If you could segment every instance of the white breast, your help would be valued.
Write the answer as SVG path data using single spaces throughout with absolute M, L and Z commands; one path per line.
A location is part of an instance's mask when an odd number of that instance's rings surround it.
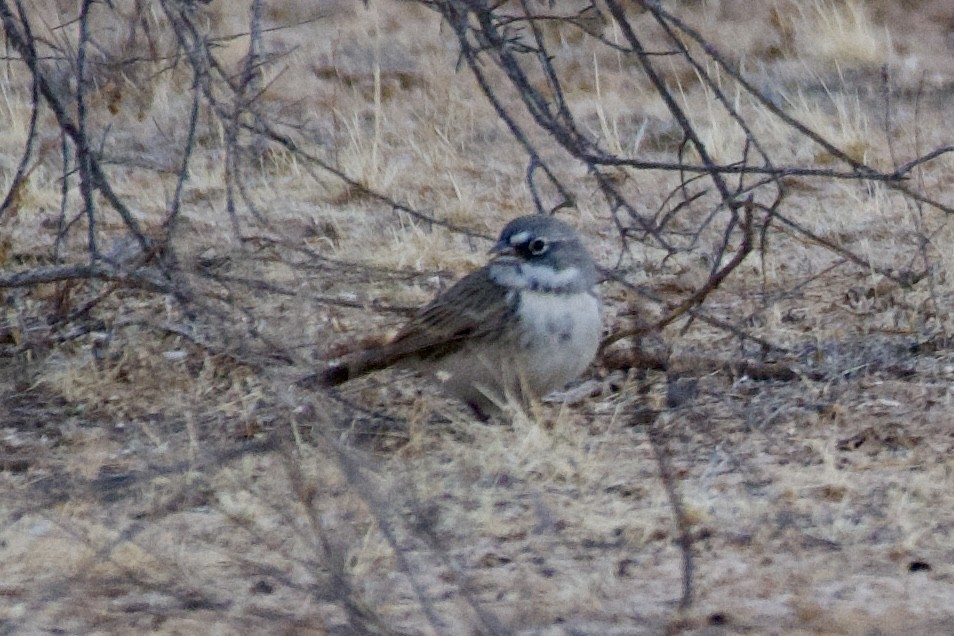
M 517 324 L 513 332 L 484 340 L 430 364 L 426 367 L 447 391 L 487 412 L 492 412 L 497 404 L 506 402 L 507 396 L 526 397 L 527 392 L 540 397 L 562 387 L 582 373 L 592 360 L 598 348 L 601 332 L 600 304 L 597 297 L 588 293 L 550 293 L 522 289 L 511 292 L 520 294 L 521 299 L 516 309 Z
M 598 298 L 589 293 L 567 294 L 556 294 L 523 290 L 518 312 L 523 329 L 519 344 L 525 359 L 525 373 L 535 394 L 542 395 L 562 387 L 580 375 L 591 362 L 598 348 L 601 332 L 600 304 Z

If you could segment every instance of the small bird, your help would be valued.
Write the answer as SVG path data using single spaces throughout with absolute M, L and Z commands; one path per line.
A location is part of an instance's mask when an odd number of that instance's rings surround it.
M 598 278 L 596 266 L 573 227 L 548 215 L 521 216 L 507 224 L 490 253 L 494 256 L 488 264 L 466 276 L 419 311 L 386 346 L 366 350 L 324 371 L 319 379 L 326 386 L 336 386 L 366 374 L 392 366 L 409 368 L 431 375 L 445 391 L 467 403 L 481 419 L 498 411 L 510 396 L 525 404 L 567 384 L 583 372 L 596 354 L 601 334 L 600 302 L 596 289 Z

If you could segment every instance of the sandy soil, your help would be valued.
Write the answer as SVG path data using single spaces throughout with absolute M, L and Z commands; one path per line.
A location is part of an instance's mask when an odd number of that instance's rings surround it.
M 488 241 L 509 219 L 533 210 L 525 155 L 459 60 L 454 32 L 425 6 L 375 2 L 266 2 L 265 63 L 257 98 L 264 113 L 302 149 L 375 190 L 462 231 L 423 221 L 355 190 L 286 148 L 244 137 L 242 184 L 254 206 L 229 211 L 224 128 L 203 111 L 173 247 L 193 302 L 188 312 L 171 296 L 91 281 L 5 288 L 0 346 L 0 633 L 325 634 L 954 634 L 954 349 L 950 345 L 952 229 L 946 215 L 875 182 L 792 176 L 780 210 L 823 241 L 775 223 L 760 248 L 703 303 L 707 314 L 778 347 L 769 353 L 706 321 L 681 319 L 641 342 L 642 350 L 668 353 L 679 372 L 622 368 L 600 358 L 575 387 L 536 408 L 484 424 L 411 373 L 383 372 L 330 393 L 294 384 L 323 360 L 387 337 L 414 308 L 484 261 Z M 858 159 L 883 171 L 951 142 L 954 11 L 948 2 L 816 2 L 675 2 L 668 8 L 698 30 L 783 110 Z M 89 94 L 91 127 L 108 163 L 111 183 L 149 233 L 159 233 L 172 196 L 192 103 L 189 69 L 181 61 L 130 67 L 97 66 Z M 590 175 L 522 114 L 519 119 L 577 201 L 563 216 L 578 228 L 598 260 L 647 294 L 608 281 L 602 287 L 608 333 L 657 318 L 705 282 L 722 235 L 715 226 L 690 249 L 669 256 L 650 241 L 631 240 L 627 251 Z M 544 32 L 581 128 L 607 147 L 658 161 L 675 161 L 680 136 L 662 101 L 631 65 L 588 34 L 555 26 Z M 43 110 L 29 179 L 12 212 L 0 217 L 2 275 L 49 265 L 61 214 L 60 136 L 49 110 Z M 665 78 L 719 162 L 739 161 L 745 140 L 692 72 L 672 61 Z M 9 122 L 0 142 L 0 185 L 7 191 L 21 155 L 30 115 L 30 81 L 23 64 L 8 59 L 0 68 L 0 121 Z M 830 154 L 753 105 L 747 120 L 778 165 L 839 167 Z M 195 7 L 225 68 L 239 70 L 248 49 L 248 7 L 215 2 Z M 168 22 L 158 8 L 138 24 L 131 3 L 117 3 L 116 13 L 94 4 L 92 30 L 102 52 L 125 44 L 132 28 L 147 51 L 146 25 L 162 49 Z M 615 176 L 651 216 L 678 184 L 678 173 L 621 169 Z M 29 9 L 39 36 L 69 51 L 76 38 L 72 5 L 42 0 Z M 912 174 L 911 188 L 946 205 L 954 204 L 954 160 L 943 154 Z M 85 262 L 86 226 L 74 177 L 66 212 L 79 218 L 59 248 L 65 263 Z M 102 251 L 125 259 L 122 221 L 101 204 Z M 794 377 L 761 378 L 708 363 L 743 359 L 795 369 Z M 692 604 L 680 609 L 684 571 L 680 532 L 692 538 Z M 665 456 L 684 511 L 681 529 L 659 470 Z M 647 15 L 629 17 L 650 42 L 663 42 Z M 930 275 L 907 287 L 885 274 L 926 269 Z M 623 358 L 637 345 L 627 339 L 612 350 Z M 70 91 L 70 70 L 63 66 L 59 91 Z M 553 12 L 575 16 L 575 7 L 557 2 Z M 725 92 L 747 105 L 729 77 Z

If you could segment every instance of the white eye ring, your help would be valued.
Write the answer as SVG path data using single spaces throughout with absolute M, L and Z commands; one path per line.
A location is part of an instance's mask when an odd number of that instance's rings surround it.
M 536 238 L 528 243 L 528 249 L 530 253 L 535 256 L 543 255 L 549 248 L 549 243 L 543 238 Z
M 531 236 L 529 232 L 525 231 L 521 231 L 512 235 L 509 239 L 509 244 L 514 247 L 516 247 L 524 243 L 526 243 Z

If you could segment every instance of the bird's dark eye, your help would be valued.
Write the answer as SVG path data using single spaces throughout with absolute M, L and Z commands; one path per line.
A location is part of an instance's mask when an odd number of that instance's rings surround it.
M 541 255 L 547 251 L 549 247 L 548 243 L 545 239 L 541 238 L 536 238 L 528 243 L 528 249 L 531 255 L 537 256 Z

